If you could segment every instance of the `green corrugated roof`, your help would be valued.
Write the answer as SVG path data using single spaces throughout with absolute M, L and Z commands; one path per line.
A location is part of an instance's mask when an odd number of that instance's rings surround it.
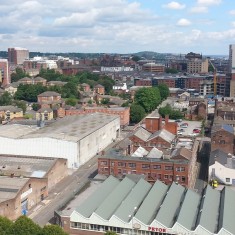
M 154 185 L 152 187 L 145 199 L 143 203 L 140 207 L 135 216 L 135 218 L 144 223 L 149 225 L 155 217 L 158 209 L 161 204 L 164 197 L 169 187 L 160 181 L 156 181 Z
M 133 189 L 131 190 L 129 194 L 119 207 L 115 213 L 115 217 L 116 216 L 122 220 L 122 221 L 127 222 L 130 220 L 129 215 L 133 215 L 134 209 L 136 207 L 137 207 L 137 209 L 144 199 L 146 195 L 149 191 L 151 187 L 151 184 L 150 184 L 146 181 L 144 179 L 140 179 L 139 181 Z
M 186 194 L 182 205 L 177 219 L 177 222 L 182 225 L 189 230 L 194 230 L 195 228 L 198 211 L 197 207 L 198 208 L 199 207 L 201 199 L 201 196 L 195 192 L 188 189 Z
M 217 232 L 217 228 L 219 215 L 220 195 L 220 191 L 213 189 L 209 186 L 208 185 L 205 191 L 205 195 L 204 200 L 202 206 L 202 210 L 199 215 L 199 225 L 200 225 L 209 231 L 213 233 Z
M 235 234 L 235 224 L 234 220 L 235 216 L 235 209 L 234 211 L 235 205 L 235 191 L 227 187 L 225 187 L 222 192 L 221 198 L 222 197 L 221 203 L 220 214 L 220 225 L 219 229 L 223 228 L 230 232 L 230 233 Z
M 103 218 L 107 220 L 108 220 L 119 206 L 123 200 L 124 200 L 131 190 L 136 184 L 136 183 L 127 177 L 125 177 L 121 182 L 109 195 L 101 204 L 97 209 L 95 212 L 97 214 Z
M 184 196 L 185 189 L 183 186 L 176 184 L 173 182 L 168 192 L 158 213 L 155 219 L 168 228 L 173 226 L 175 216 L 180 205 L 180 203 Z
M 80 206 L 76 208 L 76 211 L 85 217 L 90 217 L 91 215 L 105 199 L 114 189 L 120 182 L 118 179 L 112 176 L 109 176 L 107 180 L 104 181 L 95 193 L 94 193 L 83 202 Z

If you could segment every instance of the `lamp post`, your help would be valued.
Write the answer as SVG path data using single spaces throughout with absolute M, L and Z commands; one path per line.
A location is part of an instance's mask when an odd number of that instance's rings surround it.
M 137 209 L 137 207 L 134 207 L 134 209 L 132 213 L 133 214 L 128 215 L 129 219 L 130 217 L 131 223 L 131 235 L 134 235 L 133 220 L 134 214 Z

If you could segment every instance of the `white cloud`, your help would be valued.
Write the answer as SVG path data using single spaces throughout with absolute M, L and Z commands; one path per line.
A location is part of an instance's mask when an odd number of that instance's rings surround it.
M 185 8 L 187 6 L 185 4 L 181 4 L 177 2 L 173 1 L 165 5 L 163 5 L 163 7 L 176 10 L 180 10 Z
M 231 26 L 235 27 L 235 21 L 230 23 L 233 25 Z
M 221 1 L 223 0 L 197 0 L 197 3 L 200 5 L 208 6 L 211 5 L 218 5 L 223 2 Z
M 190 10 L 191 13 L 207 13 L 208 12 L 208 8 L 204 6 L 195 6 L 197 7 L 192 7 Z
M 191 21 L 187 20 L 189 19 L 181 18 L 183 19 L 178 20 L 177 25 L 180 26 L 187 26 L 191 25 Z
M 230 13 L 228 14 L 235 15 L 235 10 L 232 10 L 228 12 Z

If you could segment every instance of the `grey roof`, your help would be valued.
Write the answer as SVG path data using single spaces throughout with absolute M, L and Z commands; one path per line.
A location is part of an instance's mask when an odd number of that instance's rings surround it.
M 228 162 L 227 161 L 228 154 L 224 152 L 224 151 L 220 149 L 217 149 L 215 150 L 210 153 L 209 166 L 210 166 L 216 163 L 214 162 L 217 161 L 221 164 L 224 165 Z
M 3 176 L 0 176 L 0 203 L 8 200 L 13 199 L 17 196 L 18 193 L 27 182 L 30 179 L 28 178 L 15 178 L 17 177 L 11 178 Z
M 164 129 L 162 129 L 152 134 L 148 139 L 149 140 L 153 139 L 157 137 L 159 137 L 163 139 L 169 143 L 170 143 L 174 140 L 175 136 L 175 135 Z
M 160 181 L 156 181 L 152 188 L 151 189 L 134 217 L 146 224 L 150 224 L 153 220 L 156 215 L 158 209 L 162 203 L 163 200 L 168 190 L 168 186 L 164 184 Z
M 38 95 L 38 97 L 52 96 L 60 96 L 62 95 L 58 93 L 53 91 L 47 91 L 45 92 L 44 92 Z
M 49 112 L 49 113 L 53 111 L 51 108 L 46 108 L 44 107 L 40 109 L 36 112 L 38 113 L 47 112 Z
M 148 155 L 149 152 L 147 150 L 140 146 L 141 147 L 137 147 L 139 148 L 130 156 L 135 157 L 143 157 L 147 155 Z
M 22 109 L 15 106 L 14 106 L 8 105 L 10 106 L 0 106 L 0 111 L 4 111 L 17 112 L 22 112 L 23 110 Z
M 130 179 L 126 177 L 125 179 L 120 182 L 117 186 L 100 205 L 95 212 L 97 214 L 103 218 L 107 220 L 108 220 L 120 205 L 125 198 L 136 184 L 135 182 Z
M 208 187 L 204 190 L 204 196 L 201 203 L 201 207 L 199 212 L 198 223 L 200 225 L 209 231 L 213 233 L 216 233 L 218 225 L 219 210 L 220 200 L 220 191 L 216 190 L 213 190 L 210 186 L 206 186 Z
M 195 228 L 196 221 L 199 207 L 201 199 L 201 196 L 195 192 L 190 190 L 187 190 L 184 200 L 179 213 L 177 220 L 178 223 L 182 225 L 189 230 L 194 230 Z
M 154 147 L 150 150 L 150 151 L 147 156 L 147 158 L 161 158 L 163 154 L 163 152 Z
M 48 81 L 46 79 L 39 76 L 33 79 L 36 81 Z
M 151 132 L 150 132 L 142 127 L 139 128 L 135 131 L 133 135 L 144 141 L 147 141 L 151 135 Z
M 135 186 L 129 193 L 128 195 L 117 210 L 114 215 L 121 219 L 121 220 L 125 222 L 129 222 L 131 218 L 128 216 L 133 216 L 135 213 L 134 208 L 138 208 L 151 188 L 151 184 L 150 184 L 146 181 L 144 179 L 140 179 L 138 183 Z
M 76 211 L 82 215 L 86 217 L 90 217 L 92 213 L 96 210 L 105 199 L 116 187 L 120 182 L 120 181 L 112 176 L 109 176 L 107 180 L 104 181 L 104 182 L 96 192 L 96 193 L 87 198 L 85 202 L 78 207 L 77 207 Z
M 220 124 L 216 125 L 213 125 L 211 132 L 211 133 L 215 133 L 220 130 L 224 130 L 232 134 L 234 134 L 234 131 L 233 126 L 226 124 Z
M 67 116 L 63 118 L 59 119 L 55 122 L 51 123 L 51 124 L 40 129 L 35 132 L 29 134 L 24 136 L 24 138 L 36 138 L 45 137 L 57 139 L 61 139 L 74 142 L 77 142 L 84 137 L 97 130 L 98 130 L 112 121 L 119 119 L 119 116 L 106 114 L 102 113 L 94 113 L 90 114 L 78 115 L 71 116 Z
M 235 225 L 234 221 L 235 215 L 235 210 L 230 208 L 235 208 L 235 191 L 227 187 L 225 187 L 222 192 L 221 198 L 222 196 L 221 205 L 221 209 L 219 215 L 219 229 L 223 228 L 229 231 L 233 234 L 235 234 Z
M 39 177 L 39 171 L 41 176 L 40 178 L 45 176 L 51 168 L 56 163 L 57 159 L 51 158 L 45 158 L 25 156 L 5 155 L 0 155 L 0 166 L 4 166 L 5 167 L 0 169 L 3 174 L 9 174 L 9 172 L 14 172 L 15 176 L 34 177 Z
M 156 220 L 158 221 L 165 226 L 170 227 L 172 227 L 175 221 L 174 222 L 176 214 L 177 216 L 177 211 L 180 205 L 181 201 L 183 201 L 185 190 L 185 189 L 183 186 L 176 184 L 173 182 L 168 192 L 158 213 L 157 212 Z

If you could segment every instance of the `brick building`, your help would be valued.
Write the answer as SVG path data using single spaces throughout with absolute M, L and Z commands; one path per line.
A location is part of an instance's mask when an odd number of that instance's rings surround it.
M 115 149 L 98 158 L 98 172 L 99 174 L 108 176 L 111 175 L 121 178 L 126 175 L 131 174 L 144 175 L 146 179 L 150 182 L 155 182 L 156 180 L 160 180 L 168 184 L 172 183 L 172 181 L 175 181 L 182 185 L 188 186 L 191 184 L 190 180 L 192 179 L 190 175 L 194 164 L 192 151 L 186 148 L 182 148 L 176 149 L 172 151 L 171 155 L 159 155 L 159 150 L 153 147 L 147 154 L 141 157 L 141 155 L 129 155 L 125 156 L 123 155 Z
M 61 95 L 59 93 L 51 91 L 47 91 L 42 93 L 37 96 L 37 101 L 41 108 L 47 108 L 60 107 L 64 106 L 64 102 L 61 98 Z
M 223 124 L 219 125 L 215 125 L 212 127 L 211 136 L 211 151 L 213 151 L 217 149 L 219 149 L 227 153 L 233 154 L 234 152 L 234 131 L 232 126 L 226 124 Z
M 0 59 L 0 81 L 3 86 L 5 86 L 11 83 L 10 78 L 9 71 L 8 60 L 6 59 Z
M 28 49 L 17 47 L 13 48 L 8 48 L 8 60 L 10 64 L 15 65 L 23 64 L 24 60 L 29 59 L 29 53 Z
M 104 95 L 105 93 L 105 87 L 99 84 L 97 84 L 94 88 L 94 92 L 97 94 Z
M 112 108 L 98 107 L 87 107 L 79 109 L 73 107 L 69 107 L 69 108 L 62 109 L 64 108 L 59 108 L 57 111 L 57 115 L 58 117 L 74 115 L 79 115 L 91 113 L 97 113 L 95 112 L 102 113 L 111 114 L 115 115 L 119 115 L 120 119 L 120 124 L 121 126 L 125 126 L 129 124 L 130 118 L 130 108 L 128 107 L 116 107 Z

